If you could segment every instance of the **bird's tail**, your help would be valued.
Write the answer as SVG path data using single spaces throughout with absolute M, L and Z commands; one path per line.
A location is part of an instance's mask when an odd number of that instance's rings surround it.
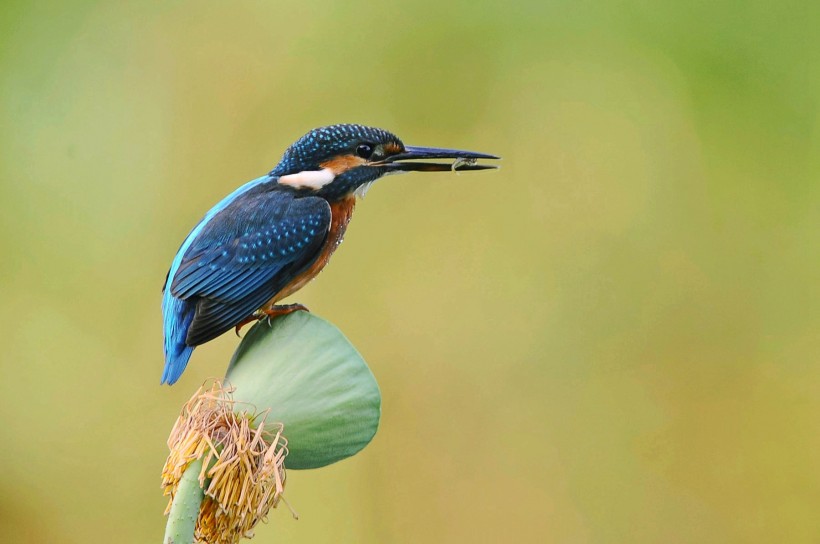
M 164 345 L 165 357 L 165 363 L 161 383 L 174 384 L 179 378 L 185 369 L 194 347 L 186 344 L 186 336 L 194 316 L 196 305 L 188 301 L 177 299 L 170 294 L 170 289 L 166 289 L 162 304 L 165 341 Z

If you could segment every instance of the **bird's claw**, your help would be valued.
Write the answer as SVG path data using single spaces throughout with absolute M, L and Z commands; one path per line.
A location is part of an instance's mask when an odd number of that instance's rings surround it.
M 241 338 L 240 333 L 241 328 L 259 318 L 255 315 L 255 314 L 243 320 L 238 324 L 235 327 L 235 332 L 236 336 Z
M 272 326 L 272 322 L 275 317 L 286 315 L 298 311 L 309 311 L 308 308 L 301 304 L 295 303 L 296 304 L 280 305 L 276 305 L 269 308 L 260 310 L 263 315 L 259 318 L 266 318 L 268 326 Z
M 236 335 L 240 338 L 240 331 L 242 327 L 254 321 L 260 321 L 265 320 L 268 326 L 272 326 L 273 318 L 298 311 L 305 311 L 309 312 L 308 308 L 301 304 L 296 303 L 285 305 L 276 305 L 266 309 L 262 309 L 258 310 L 253 314 L 236 325 L 235 330 Z

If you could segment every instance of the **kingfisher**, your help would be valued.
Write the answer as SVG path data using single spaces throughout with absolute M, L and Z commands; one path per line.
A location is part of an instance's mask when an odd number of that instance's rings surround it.
M 173 260 L 163 287 L 162 309 L 163 313 L 165 363 L 161 383 L 174 384 L 181 376 L 195 347 L 233 329 L 238 333 L 242 326 L 257 319 L 268 319 L 306 308 L 300 304 L 281 305 L 277 303 L 302 288 L 322 270 L 342 240 L 358 196 L 363 196 L 372 183 L 385 175 L 413 171 L 421 172 L 482 170 L 496 167 L 476 162 L 480 159 L 499 159 L 494 155 L 454 149 L 405 146 L 399 138 L 386 130 L 354 124 L 338 124 L 312 130 L 290 146 L 274 169 L 266 175 L 245 183 L 215 205 L 186 237 Z M 451 158 L 452 162 L 428 161 Z

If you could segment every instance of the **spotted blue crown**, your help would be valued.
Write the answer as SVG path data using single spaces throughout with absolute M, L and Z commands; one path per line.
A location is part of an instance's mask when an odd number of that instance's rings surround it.
M 319 168 L 319 164 L 339 155 L 352 152 L 359 142 L 368 142 L 379 144 L 392 143 L 403 148 L 403 144 L 397 136 L 385 130 L 356 124 L 336 124 L 312 130 L 288 147 L 278 165 L 270 172 L 270 176 L 281 176 Z

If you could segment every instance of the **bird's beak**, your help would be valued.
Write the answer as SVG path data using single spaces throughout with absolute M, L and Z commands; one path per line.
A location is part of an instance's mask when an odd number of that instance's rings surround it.
M 469 151 L 449 149 L 407 146 L 403 152 L 388 157 L 382 164 L 387 167 L 389 171 L 395 172 L 400 171 L 420 171 L 429 172 L 453 170 L 458 171 L 493 169 L 498 167 L 494 165 L 475 164 L 480 159 L 500 159 L 497 156 Z M 406 161 L 424 161 L 430 159 L 453 159 L 453 163 L 447 162 L 402 162 Z

